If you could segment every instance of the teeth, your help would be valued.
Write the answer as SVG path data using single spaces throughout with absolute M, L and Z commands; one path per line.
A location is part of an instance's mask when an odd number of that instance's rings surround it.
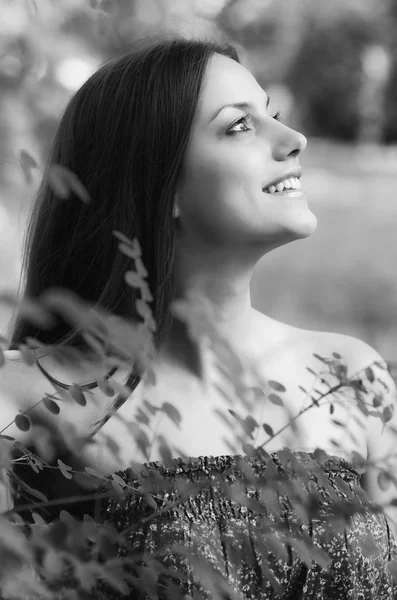
M 293 177 L 293 178 L 286 179 L 278 184 L 269 186 L 269 187 L 264 190 L 265 192 L 273 194 L 277 192 L 281 192 L 285 189 L 297 189 L 297 190 L 301 189 L 301 184 L 299 180 L 297 178 Z

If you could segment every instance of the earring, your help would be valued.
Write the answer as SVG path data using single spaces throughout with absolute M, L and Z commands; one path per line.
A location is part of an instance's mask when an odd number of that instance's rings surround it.
M 173 207 L 173 218 L 178 218 L 180 214 L 180 210 L 178 205 L 175 203 Z

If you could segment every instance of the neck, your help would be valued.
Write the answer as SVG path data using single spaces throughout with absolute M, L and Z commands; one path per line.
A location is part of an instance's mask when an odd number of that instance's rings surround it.
M 247 247 L 241 248 L 238 256 L 235 248 L 204 248 L 201 244 L 200 251 L 186 245 L 177 247 L 176 274 L 176 300 L 193 300 L 199 308 L 207 308 L 213 317 L 217 333 L 226 339 L 234 349 L 242 355 L 258 357 L 264 348 L 264 329 L 268 323 L 270 332 L 274 321 L 253 308 L 251 303 L 250 282 L 256 264 L 263 254 L 263 247 L 254 249 Z M 178 320 L 174 323 L 162 350 L 162 355 L 179 362 L 183 353 L 187 354 L 190 343 L 187 328 Z

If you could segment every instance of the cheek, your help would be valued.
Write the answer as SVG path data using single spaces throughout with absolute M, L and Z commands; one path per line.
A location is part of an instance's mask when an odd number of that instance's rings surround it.
M 213 148 L 209 145 L 189 157 L 189 161 L 185 173 L 185 181 L 183 191 L 187 210 L 199 206 L 204 209 L 209 205 L 212 211 L 217 208 L 230 209 L 240 200 L 248 199 L 254 194 L 261 190 L 261 170 L 263 171 L 263 160 L 258 153 L 241 146 L 234 149 L 229 146 L 225 149 Z

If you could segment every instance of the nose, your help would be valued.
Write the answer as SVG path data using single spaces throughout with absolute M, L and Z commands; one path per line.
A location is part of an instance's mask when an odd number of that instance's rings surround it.
M 275 141 L 273 148 L 273 157 L 275 160 L 282 161 L 290 157 L 297 157 L 307 148 L 307 139 L 303 134 L 288 127 L 281 123 L 277 123 L 281 128 Z

